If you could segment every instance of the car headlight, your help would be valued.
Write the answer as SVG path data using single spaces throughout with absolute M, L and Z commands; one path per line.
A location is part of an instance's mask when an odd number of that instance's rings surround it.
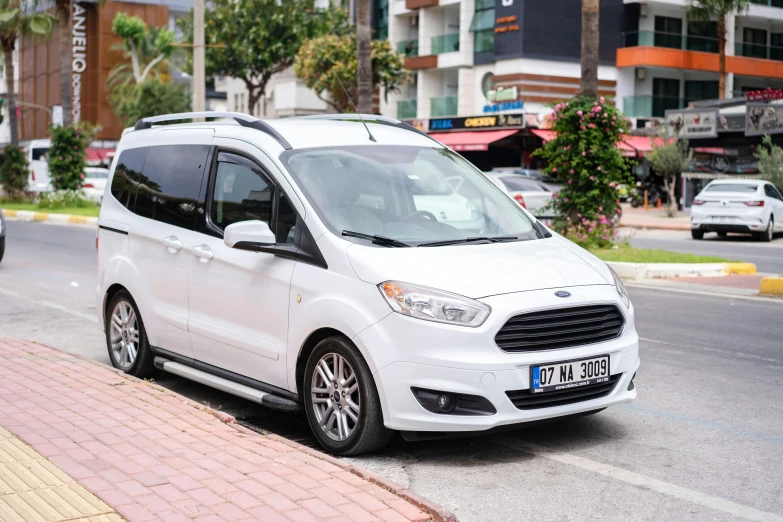
M 421 286 L 392 281 L 387 281 L 377 286 L 393 311 L 408 316 L 424 320 L 461 326 L 478 327 L 485 321 L 491 310 L 489 306 L 475 300 L 458 295 Z
M 630 298 L 628 294 L 627 290 L 624 284 L 619 276 L 612 267 L 607 264 L 607 268 L 608 267 L 612 275 L 617 292 L 620 297 L 626 308 L 630 308 Z

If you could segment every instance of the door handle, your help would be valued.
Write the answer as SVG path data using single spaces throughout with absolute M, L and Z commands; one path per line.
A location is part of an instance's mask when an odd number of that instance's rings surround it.
M 163 243 L 167 248 L 169 253 L 174 254 L 182 248 L 182 244 L 176 236 L 171 235 L 163 239 Z
M 190 250 L 194 255 L 198 257 L 200 262 L 205 263 L 209 262 L 214 256 L 213 251 L 205 244 L 195 246 Z

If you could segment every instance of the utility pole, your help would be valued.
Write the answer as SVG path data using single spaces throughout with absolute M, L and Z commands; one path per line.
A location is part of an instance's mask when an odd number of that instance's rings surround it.
M 357 52 L 357 98 L 358 112 L 368 114 L 373 113 L 372 96 L 372 76 L 371 51 L 371 27 L 370 0 L 356 0 Z
M 205 111 L 205 51 L 204 20 L 204 0 L 195 0 L 194 3 L 193 43 L 194 41 L 193 54 L 193 63 L 192 92 L 193 96 L 192 105 L 193 112 L 200 112 Z

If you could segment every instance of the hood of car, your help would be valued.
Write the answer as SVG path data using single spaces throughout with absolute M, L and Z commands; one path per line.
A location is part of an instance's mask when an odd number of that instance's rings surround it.
M 416 284 L 450 292 L 473 298 L 517 292 L 564 287 L 611 284 L 611 276 L 605 267 L 588 259 L 589 254 L 580 255 L 561 238 L 554 237 L 548 239 L 488 244 L 471 244 L 435 247 L 395 248 L 381 248 L 354 244 L 348 247 L 347 254 L 355 272 L 361 280 L 376 285 L 385 281 L 392 280 Z

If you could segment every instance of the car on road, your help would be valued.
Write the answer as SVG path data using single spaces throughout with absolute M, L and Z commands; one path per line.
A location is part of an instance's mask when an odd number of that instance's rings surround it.
M 28 189 L 33 193 L 47 192 L 52 190 L 51 180 L 48 167 L 47 156 L 51 147 L 51 140 L 46 139 L 40 140 L 32 140 L 24 148 L 30 170 L 28 178 Z
M 710 182 L 693 200 L 691 211 L 691 231 L 693 239 L 702 240 L 706 232 L 717 232 L 719 236 L 724 237 L 729 233 L 751 233 L 759 240 L 768 242 L 772 240 L 776 232 L 783 231 L 783 197 L 780 192 L 772 183 L 762 180 L 740 179 L 723 179 Z
M 509 173 L 501 171 L 494 171 L 485 173 L 490 180 L 536 217 L 543 220 L 553 218 L 552 210 L 547 208 L 552 199 L 554 192 L 545 184 L 537 180 L 518 174 Z
M 6 231 L 5 220 L 4 215 L 2 209 L 0 209 L 0 263 L 4 257 L 5 247 L 5 243 Z
M 396 430 L 409 439 L 489 430 L 539 420 L 592 413 L 636 398 L 634 378 L 640 362 L 633 307 L 623 283 L 607 264 L 545 227 L 467 161 L 417 129 L 393 119 L 368 114 L 366 127 L 357 115 L 324 115 L 264 121 L 246 114 L 211 112 L 148 117 L 123 133 L 98 220 L 98 279 L 96 303 L 112 364 L 126 373 L 147 378 L 160 369 L 280 410 L 303 410 L 319 443 L 331 453 L 353 455 L 381 449 Z M 469 210 L 470 220 L 449 221 L 452 207 L 458 204 Z M 223 118 L 209 123 L 155 125 L 189 118 Z
M 548 183 L 553 183 L 554 179 L 550 176 L 541 172 L 541 171 L 534 169 L 529 169 L 517 167 L 498 167 L 489 172 L 497 174 L 514 174 L 523 176 L 527 178 Z
M 85 178 L 83 180 L 82 189 L 86 196 L 89 200 L 100 204 L 102 201 L 109 175 L 109 169 L 98 167 L 86 167 L 84 171 Z

